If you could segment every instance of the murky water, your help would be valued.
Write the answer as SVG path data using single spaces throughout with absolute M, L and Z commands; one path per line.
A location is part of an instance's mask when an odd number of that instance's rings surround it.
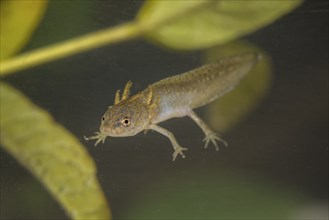
M 112 209 L 114 219 L 155 218 L 190 218 L 199 219 L 203 217 L 219 219 L 268 216 L 275 219 L 284 216 L 295 218 L 320 217 L 327 213 L 328 195 L 328 4 L 324 1 L 306 4 L 269 26 L 247 36 L 243 40 L 265 51 L 270 57 L 272 69 L 270 83 L 266 84 L 266 91 L 249 112 L 221 134 L 230 147 L 223 147 L 217 152 L 211 147 L 203 149 L 203 132 L 188 118 L 176 118 L 161 124 L 174 133 L 181 145 L 188 147 L 187 158 L 171 162 L 172 148 L 168 139 L 154 132 L 125 138 L 111 138 L 95 148 L 92 143 L 84 141 L 83 136 L 91 134 L 98 129 L 100 118 L 108 106 L 113 104 L 115 91 L 122 88 L 129 79 L 134 83 L 133 93 L 140 91 L 157 80 L 198 67 L 207 55 L 201 52 L 177 52 L 165 50 L 140 39 L 102 48 L 30 69 L 4 79 L 28 95 L 35 103 L 49 111 L 56 120 L 77 136 L 86 147 L 96 162 L 100 182 Z M 75 15 L 68 6 L 73 7 L 72 3 L 51 3 L 49 11 L 26 50 L 127 21 L 132 18 L 140 5 L 137 1 L 114 2 L 97 1 L 80 3 Z M 38 181 L 9 155 L 1 149 L 1 219 L 67 219 L 64 212 Z M 212 119 L 208 114 L 213 114 L 220 102 L 216 102 L 211 105 L 197 110 L 198 114 L 213 127 L 221 129 L 217 119 Z M 69 23 L 56 18 L 56 10 L 60 11 Z M 250 91 L 248 86 L 243 92 Z M 238 104 L 236 108 L 244 108 Z

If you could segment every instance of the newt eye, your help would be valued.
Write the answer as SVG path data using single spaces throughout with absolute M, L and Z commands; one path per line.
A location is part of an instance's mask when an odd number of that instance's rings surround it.
M 105 119 L 104 115 L 102 118 L 102 121 L 106 120 Z
M 128 117 L 125 117 L 121 120 L 121 124 L 125 126 L 126 127 L 128 127 L 131 123 L 129 118 Z

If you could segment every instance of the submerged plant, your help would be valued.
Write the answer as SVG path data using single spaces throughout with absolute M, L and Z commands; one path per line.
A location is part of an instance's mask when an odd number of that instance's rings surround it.
M 96 169 L 95 164 L 83 145 L 66 129 L 55 121 L 48 112 L 35 105 L 23 94 L 5 82 L 6 76 L 25 69 L 103 46 L 141 37 L 169 48 L 180 50 L 187 50 L 204 49 L 229 42 L 269 24 L 295 8 L 302 2 L 298 0 L 290 1 L 260 1 L 256 0 L 242 1 L 214 1 L 210 0 L 188 1 L 180 0 L 174 1 L 146 1 L 133 21 L 114 27 L 99 31 L 20 54 L 19 52 L 27 43 L 47 9 L 47 1 L 1 1 L 1 33 L 0 74 L 2 78 L 0 90 L 0 131 L 1 146 L 41 181 L 63 207 L 72 219 L 110 219 L 110 210 L 96 177 Z

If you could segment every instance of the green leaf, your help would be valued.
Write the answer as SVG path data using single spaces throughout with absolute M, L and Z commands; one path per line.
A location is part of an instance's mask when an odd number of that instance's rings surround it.
M 215 171 L 195 170 L 185 171 L 183 175 L 168 175 L 155 183 L 153 179 L 151 187 L 145 187 L 139 190 L 139 194 L 135 196 L 135 201 L 131 202 L 130 208 L 125 213 L 122 219 L 146 219 L 159 220 L 168 219 L 173 220 L 184 219 L 188 220 L 213 219 L 223 220 L 264 219 L 296 219 L 292 216 L 306 204 L 307 198 L 295 191 L 279 184 L 271 183 L 260 178 L 246 173 L 242 174 L 237 171 L 224 172 L 219 169 Z
M 238 0 L 230 1 L 226 0 L 220 1 L 207 0 L 199 1 L 186 1 L 182 0 L 170 1 L 153 1 L 149 0 L 142 7 L 138 15 L 138 19 L 143 27 L 148 30 L 146 36 L 170 48 L 187 50 L 205 48 L 215 45 L 222 44 L 254 31 L 273 22 L 285 14 L 297 7 L 303 1 L 299 0 L 284 0 L 286 1 L 270 0 L 263 1 L 255 0 Z
M 1 60 L 10 56 L 14 54 L 20 50 L 29 40 L 33 32 L 41 20 L 46 8 L 48 1 L 46 0 L 8 0 L 6 1 L 1 1 L 0 4 L 0 28 L 1 32 L 0 37 L 0 58 Z
M 227 131 L 243 119 L 255 109 L 266 95 L 271 85 L 273 76 L 272 71 L 272 64 L 270 59 L 265 52 L 249 43 L 241 41 L 235 41 L 230 43 L 210 49 L 205 52 L 205 60 L 213 62 L 223 57 L 240 54 L 244 52 L 257 51 L 262 55 L 262 58 L 240 83 L 230 92 L 217 100 L 206 107 L 205 114 L 206 119 L 215 130 L 222 132 Z
M 94 162 L 88 154 L 86 150 L 72 134 L 63 127 L 55 122 L 47 112 L 36 106 L 28 99 L 18 91 L 7 84 L 1 82 L 0 87 L 0 132 L 0 140 L 1 146 L 20 162 L 25 167 L 29 170 L 46 186 L 53 195 L 61 204 L 66 211 L 68 215 L 74 219 L 110 219 L 110 213 L 106 201 L 96 177 L 96 170 Z

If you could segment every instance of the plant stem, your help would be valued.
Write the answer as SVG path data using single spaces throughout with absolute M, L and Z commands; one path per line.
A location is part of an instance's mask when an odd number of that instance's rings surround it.
M 17 71 L 27 69 L 27 68 L 42 64 L 58 59 L 100 47 L 104 45 L 110 44 L 130 39 L 135 38 L 141 35 L 143 31 L 143 27 L 139 26 L 137 22 L 131 22 L 116 27 L 103 30 L 72 39 L 59 43 L 42 48 L 29 52 L 20 55 L 8 60 L 1 61 L 0 66 L 0 76 L 2 76 L 13 73 Z

